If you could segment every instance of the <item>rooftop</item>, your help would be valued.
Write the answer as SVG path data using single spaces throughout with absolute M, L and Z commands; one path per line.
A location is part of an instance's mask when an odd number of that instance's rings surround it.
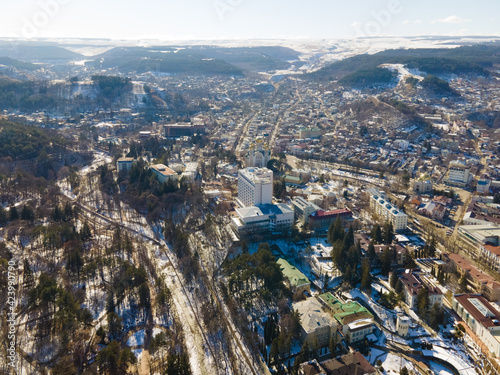
M 331 315 L 323 311 L 321 303 L 314 297 L 311 297 L 303 301 L 297 302 L 293 304 L 293 309 L 297 311 L 300 315 L 300 321 L 303 328 L 307 333 L 315 331 L 319 327 L 331 326 L 335 326 L 337 325 L 331 316 Z
M 156 165 L 151 165 L 151 169 L 152 169 L 165 176 L 169 176 L 176 175 L 176 172 L 163 164 L 154 164 Z
M 317 296 L 331 311 L 334 317 L 341 325 L 348 324 L 357 320 L 368 318 L 373 319 L 373 315 L 364 307 L 358 303 L 353 301 L 349 301 L 345 303 L 341 302 L 329 292 Z
M 309 279 L 299 270 L 294 266 L 290 264 L 284 259 L 280 258 L 277 262 L 280 266 L 280 268 L 283 274 L 289 281 L 291 285 L 296 287 L 308 284 L 310 284 Z
M 470 294 L 464 294 L 460 295 L 456 295 L 454 298 L 473 316 L 476 321 L 482 325 L 487 328 L 492 328 L 499 325 L 500 319 L 500 314 L 485 298 L 480 295 Z
M 289 213 L 293 213 L 293 211 L 287 204 L 282 203 L 274 205 L 275 204 L 262 204 L 264 205 L 245 207 L 237 208 L 236 211 L 240 217 L 244 218 L 247 217 L 263 216 L 272 215 L 276 215 Z
M 325 211 L 321 209 L 312 214 L 309 216 L 315 219 L 326 219 L 339 216 L 352 216 L 352 212 L 348 209 L 341 209 L 329 211 Z

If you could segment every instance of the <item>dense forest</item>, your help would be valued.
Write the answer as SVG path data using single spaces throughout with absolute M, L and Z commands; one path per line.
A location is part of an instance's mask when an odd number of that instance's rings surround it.
M 143 73 L 148 71 L 170 73 L 181 73 L 215 75 L 229 75 L 240 76 L 243 74 L 241 69 L 221 59 L 208 58 L 202 54 L 182 51 L 175 53 L 165 53 L 153 51 L 137 47 L 138 48 L 115 48 L 99 56 L 93 61 L 86 64 L 96 67 L 102 67 L 107 68 L 118 67 L 119 70 L 126 73 L 134 72 Z
M 356 72 L 347 75 L 341 78 L 339 81 L 340 84 L 357 87 L 363 87 L 372 85 L 389 84 L 395 81 L 396 74 L 387 69 L 375 67 L 375 68 L 362 69 Z
M 488 69 L 492 68 L 496 64 L 500 63 L 500 47 L 494 46 L 470 46 L 451 49 L 410 49 L 388 50 L 371 55 L 365 54 L 352 57 L 344 60 L 338 61 L 315 72 L 309 74 L 309 78 L 319 80 L 330 79 L 328 80 L 339 79 L 359 71 L 363 71 L 373 69 L 384 63 L 403 64 L 429 74 L 475 74 L 486 75 L 490 74 Z

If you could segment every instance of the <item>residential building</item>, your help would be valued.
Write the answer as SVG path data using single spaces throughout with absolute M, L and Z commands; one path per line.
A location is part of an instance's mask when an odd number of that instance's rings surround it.
M 299 313 L 300 317 L 301 333 L 302 343 L 306 343 L 311 346 L 313 346 L 316 339 L 319 347 L 328 346 L 331 339 L 337 341 L 337 337 L 338 324 L 334 318 L 328 313 L 323 310 L 320 302 L 315 297 L 311 297 L 303 301 L 297 302 L 293 304 L 293 309 Z
M 468 185 L 470 176 L 470 167 L 459 161 L 452 161 L 449 165 L 449 173 L 447 183 L 451 185 L 460 186 L 464 186 Z
M 177 180 L 177 173 L 163 164 L 154 164 L 156 165 L 151 165 L 150 168 L 153 172 L 154 173 L 156 178 L 160 183 L 164 183 L 168 181 L 173 181 Z
M 326 371 L 323 368 L 317 361 L 318 360 L 314 359 L 307 362 L 301 363 L 298 372 L 299 375 L 327 375 Z
M 184 136 L 191 136 L 197 134 L 205 134 L 205 125 L 203 124 L 179 123 L 174 124 L 166 124 L 163 126 L 164 136 L 168 138 L 178 138 Z
M 452 302 L 452 307 L 463 320 L 494 356 L 500 357 L 500 314 L 485 298 L 480 295 L 468 294 L 455 295 Z
M 379 192 L 375 189 L 369 189 L 370 197 L 370 206 L 374 213 L 380 217 L 384 221 L 390 221 L 392 224 L 395 231 L 398 232 L 406 230 L 408 223 L 408 216 L 404 213 L 391 204 L 387 199 L 385 194 Z
M 489 194 L 489 192 L 492 180 L 490 179 L 479 179 L 477 182 L 476 188 L 477 192 L 485 194 Z
M 122 157 L 117 160 L 117 169 L 119 173 L 123 171 L 130 171 L 130 170 L 132 167 L 135 160 L 135 158 L 131 157 Z
M 304 128 L 300 129 L 299 135 L 301 139 L 312 138 L 319 138 L 321 135 L 321 131 L 319 128 L 315 127 L 310 127 L 308 128 Z
M 418 210 L 419 213 L 430 218 L 434 220 L 438 220 L 438 221 L 442 220 L 446 212 L 446 206 L 440 204 L 433 201 L 427 203 L 424 207 Z
M 298 221 L 303 224 L 307 224 L 309 221 L 309 215 L 310 215 L 319 210 L 321 210 L 321 208 L 315 204 L 308 201 L 301 197 L 294 197 L 292 201 L 293 209 L 294 207 L 295 216 Z
M 491 276 L 474 266 L 469 260 L 458 254 L 449 253 L 445 255 L 445 259 L 452 263 L 455 270 L 459 272 L 460 276 L 466 275 L 469 287 L 476 293 L 480 293 L 481 294 L 490 301 L 500 301 L 500 283 Z
M 402 281 L 404 288 L 405 301 L 411 309 L 416 309 L 418 296 L 422 289 L 426 288 L 428 292 L 429 302 L 429 306 L 436 304 L 441 307 L 443 304 L 443 295 L 441 291 L 437 288 L 429 285 L 425 285 L 421 279 L 418 274 L 412 272 L 412 270 L 407 270 L 401 275 L 400 280 Z
M 238 171 L 238 200 L 242 207 L 256 206 L 266 204 L 272 204 L 273 182 L 273 172 L 266 168 L 256 168 L 251 167 L 244 169 Z
M 277 262 L 279 264 L 281 271 L 288 286 L 293 293 L 308 291 L 310 291 L 310 282 L 308 278 L 299 270 L 294 266 L 293 266 L 284 259 L 280 258 Z
M 374 324 L 373 325 L 374 320 L 373 315 L 365 308 L 358 303 L 353 301 L 349 301 L 344 303 L 337 299 L 329 292 L 320 295 L 317 297 L 324 309 L 333 315 L 341 327 L 341 332 L 348 342 L 356 342 L 362 340 L 373 332 Z
M 345 354 L 338 358 L 325 361 L 321 363 L 322 368 L 325 370 L 327 375 L 349 375 L 353 374 L 360 375 L 374 375 L 378 373 L 377 371 L 369 362 L 360 352 L 356 351 Z
M 352 212 L 348 209 L 341 209 L 329 211 L 325 211 L 320 209 L 309 215 L 308 219 L 310 228 L 314 230 L 323 229 L 328 229 L 331 223 L 335 221 L 339 217 L 344 221 L 353 221 Z
M 479 256 L 481 260 L 487 263 L 490 267 L 498 272 L 500 269 L 500 246 L 496 246 L 488 243 L 480 246 L 479 248 L 480 252 Z

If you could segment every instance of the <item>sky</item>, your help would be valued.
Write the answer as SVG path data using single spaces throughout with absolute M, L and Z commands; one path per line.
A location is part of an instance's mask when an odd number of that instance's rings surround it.
M 357 37 L 439 35 L 457 36 L 468 35 L 500 36 L 500 0 L 479 0 L 474 2 L 462 0 L 341 0 L 123 0 L 16 0 L 0 2 L 0 37 L 17 37 L 26 39 L 43 38 L 102 38 L 140 40 L 145 39 L 176 40 L 247 39 L 332 39 Z

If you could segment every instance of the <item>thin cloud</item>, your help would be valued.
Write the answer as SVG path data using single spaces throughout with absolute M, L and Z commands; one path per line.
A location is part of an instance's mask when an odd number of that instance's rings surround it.
M 406 20 L 402 21 L 402 24 L 409 24 L 410 22 L 410 20 Z
M 470 22 L 470 20 L 454 15 L 441 19 L 430 22 L 434 24 L 437 23 L 456 24 Z
M 424 22 L 420 19 L 415 20 L 413 23 L 416 24 L 421 24 Z

